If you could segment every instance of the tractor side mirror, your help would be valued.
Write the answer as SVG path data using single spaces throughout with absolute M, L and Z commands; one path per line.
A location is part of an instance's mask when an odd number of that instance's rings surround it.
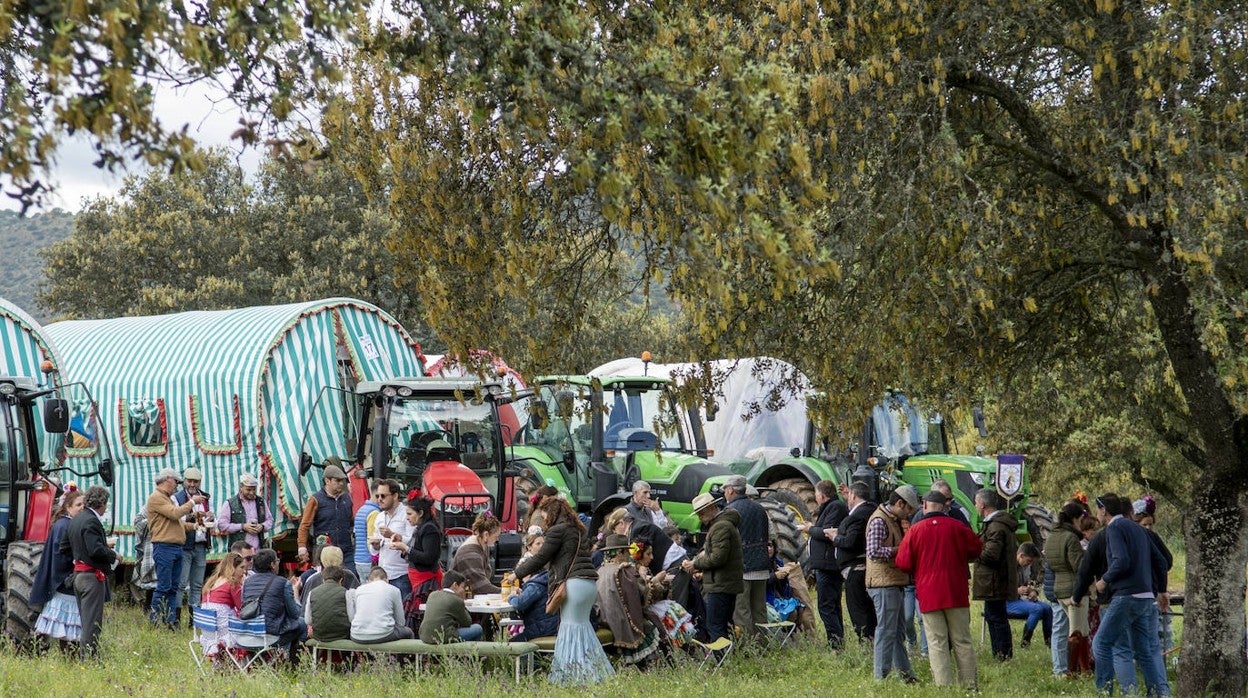
M 310 454 L 303 452 L 300 455 L 298 470 L 300 475 L 306 475 L 313 465 L 313 460 Z
M 114 479 L 113 462 L 109 459 L 105 459 L 98 464 L 98 475 L 105 484 L 110 487 L 114 485 Z
M 43 421 L 45 432 L 63 434 L 70 430 L 69 402 L 61 398 L 48 398 L 43 405 Z

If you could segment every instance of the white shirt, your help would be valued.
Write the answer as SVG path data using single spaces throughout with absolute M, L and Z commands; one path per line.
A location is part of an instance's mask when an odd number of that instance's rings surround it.
M 406 514 L 406 506 L 398 504 L 392 512 L 378 511 L 374 519 L 374 530 L 378 532 L 384 527 L 399 535 L 404 544 L 408 543 L 414 530 L 407 521 Z M 409 564 L 400 551 L 392 547 L 392 541 L 383 539 L 380 551 L 378 565 L 387 571 L 388 580 L 407 575 Z
M 405 620 L 400 591 L 389 583 L 378 580 L 364 584 L 356 589 L 346 591 L 346 600 L 348 616 L 351 621 L 351 640 L 375 640 L 389 635 L 396 627 L 400 627 Z

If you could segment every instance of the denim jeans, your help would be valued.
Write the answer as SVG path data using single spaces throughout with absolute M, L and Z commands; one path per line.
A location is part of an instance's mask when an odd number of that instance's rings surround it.
M 484 631 L 482 626 L 474 622 L 471 626 L 459 628 L 458 631 L 459 636 L 462 641 L 478 641 L 482 639 Z
M 1112 650 L 1114 678 L 1117 682 L 1119 690 L 1125 695 L 1135 695 L 1138 689 L 1138 679 L 1134 659 L 1134 652 L 1131 634 L 1127 632 L 1120 635 L 1118 639 L 1114 644 Z
M 1053 619 L 1052 626 L 1051 655 L 1053 674 L 1059 676 L 1065 674 L 1068 669 L 1068 642 L 1070 630 L 1068 617 L 1062 605 L 1055 602 L 1050 604 Z
M 905 646 L 904 617 L 904 587 L 899 587 L 867 588 L 869 596 L 873 601 L 876 619 L 874 642 L 874 678 L 878 680 L 887 677 L 894 667 L 904 679 L 914 675 Z
M 185 605 L 191 607 L 199 607 L 201 603 L 202 586 L 205 578 L 207 546 L 197 543 L 189 550 L 184 550 L 183 562 L 180 577 L 179 589 L 188 592 Z
M 704 601 L 706 609 L 707 630 L 710 643 L 721 637 L 733 639 L 728 630 L 728 624 L 732 617 L 735 605 L 735 594 L 719 592 L 713 592 L 704 594 Z
M 909 648 L 914 649 L 918 644 L 918 637 L 915 628 L 915 620 L 918 619 L 921 625 L 921 615 L 918 611 L 916 592 L 915 585 L 910 585 L 904 588 L 904 618 L 903 622 L 905 635 Z
M 1053 617 L 1052 610 L 1048 603 L 1036 601 L 1017 600 L 1006 602 L 1006 609 L 1007 617 L 1012 619 L 1025 618 L 1024 633 L 1029 636 L 1033 633 L 1037 625 L 1041 625 L 1046 638 L 1050 633 L 1052 628 L 1052 621 Z
M 388 583 L 398 589 L 401 595 L 401 599 L 405 602 L 410 598 L 412 591 L 411 581 L 406 573 L 398 577 L 388 580 Z
M 152 601 L 152 606 L 149 617 L 152 622 L 172 625 L 176 623 L 176 615 L 180 600 L 180 583 L 184 552 L 183 543 L 154 543 L 152 547 L 157 580 L 157 585 Z
M 1151 696 L 1169 696 L 1170 690 L 1159 645 L 1156 611 L 1153 600 L 1148 598 L 1136 598 L 1120 594 L 1114 596 L 1108 607 L 1102 609 L 1100 625 L 1093 640 L 1093 652 L 1096 660 L 1095 680 L 1098 693 L 1112 694 L 1116 668 L 1114 658 L 1123 656 L 1123 636 L 1128 637 L 1135 664 L 1143 675 L 1147 694 Z M 1124 691 L 1129 690 L 1129 686 L 1122 686 Z
M 994 658 L 1003 661 L 1013 657 L 1012 633 L 1006 609 L 1007 602 L 1003 600 L 984 600 L 984 618 L 986 622 Z

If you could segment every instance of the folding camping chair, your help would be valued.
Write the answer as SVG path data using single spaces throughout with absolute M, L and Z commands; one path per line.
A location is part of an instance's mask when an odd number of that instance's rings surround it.
M 706 653 L 699 665 L 699 669 L 704 669 L 708 664 L 713 663 L 712 670 L 721 668 L 726 661 L 731 652 L 734 647 L 734 643 L 726 637 L 721 637 L 710 643 L 705 643 L 695 640 L 693 641 L 693 645 Z
M 192 637 L 189 643 L 189 650 L 201 673 L 206 673 L 206 667 L 210 666 L 219 653 L 226 650 L 221 640 L 219 619 L 217 610 L 197 607 L 192 607 Z M 205 646 L 216 649 L 204 651 Z
M 792 637 L 798 625 L 791 621 L 780 621 L 778 622 L 758 624 L 755 626 L 765 631 L 770 641 L 775 643 L 778 648 L 784 648 L 788 643 Z
M 247 620 L 232 617 L 228 619 L 228 627 L 235 640 L 235 650 L 229 654 L 235 666 L 241 671 L 246 671 L 261 658 L 273 658 L 279 649 L 277 636 L 266 633 L 265 616 L 261 615 Z

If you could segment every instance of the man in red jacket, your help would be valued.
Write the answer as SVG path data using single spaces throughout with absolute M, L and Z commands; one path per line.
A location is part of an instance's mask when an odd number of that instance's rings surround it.
M 912 525 L 900 544 L 895 559 L 896 568 L 914 575 L 917 598 L 928 640 L 930 662 L 935 685 L 945 686 L 955 684 L 951 662 L 951 653 L 956 656 L 958 680 L 964 688 L 975 690 L 977 683 L 976 659 L 970 631 L 968 564 L 979 557 L 983 543 L 970 528 L 948 516 L 944 511 L 947 500 L 943 493 L 935 489 L 924 497 L 924 518 Z

